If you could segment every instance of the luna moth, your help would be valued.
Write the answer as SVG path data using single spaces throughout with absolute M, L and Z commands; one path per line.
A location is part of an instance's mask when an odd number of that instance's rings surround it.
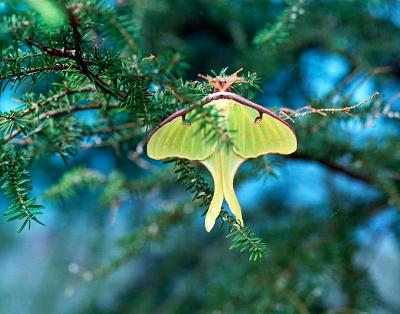
M 241 209 L 233 187 L 235 174 L 240 166 L 245 160 L 267 154 L 292 154 L 297 148 L 297 140 L 293 129 L 283 120 L 269 110 L 246 99 L 234 93 L 228 92 L 224 91 L 215 92 L 203 98 L 197 105 L 218 111 L 219 122 L 225 125 L 232 145 L 228 145 L 222 136 L 213 141 L 207 141 L 205 135 L 208 130 L 201 121 L 194 119 L 193 123 L 187 123 L 193 113 L 193 108 L 189 108 L 178 111 L 161 122 L 157 128 L 150 133 L 147 145 L 147 153 L 150 158 L 158 160 L 174 157 L 196 161 L 205 166 L 212 176 L 214 187 L 213 197 L 206 214 L 205 221 L 205 227 L 208 232 L 212 229 L 219 214 L 224 200 L 225 199 L 238 224 L 243 227 L 243 221 Z

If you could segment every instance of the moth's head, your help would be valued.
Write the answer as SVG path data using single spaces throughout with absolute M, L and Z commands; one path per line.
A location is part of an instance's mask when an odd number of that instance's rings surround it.
M 213 77 L 209 75 L 206 76 L 198 73 L 198 77 L 205 79 L 208 83 L 214 87 L 213 91 L 214 93 L 219 92 L 231 92 L 231 91 L 230 87 L 234 84 L 239 83 L 241 83 L 245 80 L 237 74 L 243 69 L 241 67 L 240 69 L 231 75 L 227 76 L 219 76 Z

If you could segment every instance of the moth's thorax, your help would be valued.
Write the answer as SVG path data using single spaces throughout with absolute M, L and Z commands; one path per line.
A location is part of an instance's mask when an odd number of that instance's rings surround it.
M 206 106 L 213 106 L 219 112 L 220 116 L 226 117 L 232 108 L 235 102 L 229 99 L 219 99 L 211 102 Z

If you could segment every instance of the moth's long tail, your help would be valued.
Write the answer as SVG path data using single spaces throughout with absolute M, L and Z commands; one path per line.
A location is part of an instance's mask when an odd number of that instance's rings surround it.
M 222 149 L 215 152 L 207 159 L 201 162 L 211 173 L 214 183 L 214 194 L 205 218 L 205 227 L 208 232 L 212 229 L 219 214 L 221 209 L 224 197 L 225 197 L 231 211 L 234 215 L 238 223 L 242 226 L 243 224 L 243 220 L 240 206 L 233 187 L 233 182 L 235 174 L 240 165 L 244 160 L 238 156 L 230 149 Z
M 234 177 L 239 167 L 244 160 L 233 152 L 232 149 L 227 152 L 225 149 L 221 154 L 221 161 L 223 177 L 223 189 L 225 198 L 231 211 L 235 217 L 239 225 L 243 226 L 243 221 L 241 208 L 236 195 L 233 184 L 234 182 Z
M 233 178 L 226 178 L 224 181 L 224 195 L 230 209 L 233 214 L 236 218 L 237 221 L 240 226 L 243 226 L 243 221 L 241 208 L 239 203 L 235 192 L 233 186 Z
M 205 218 L 205 227 L 208 232 L 210 232 L 213 227 L 218 216 L 221 210 L 222 205 L 224 197 L 223 188 L 222 178 L 221 173 L 216 173 L 213 175 L 214 187 L 214 194 Z

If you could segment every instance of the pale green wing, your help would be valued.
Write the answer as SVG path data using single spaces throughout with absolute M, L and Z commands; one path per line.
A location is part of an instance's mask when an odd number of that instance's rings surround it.
M 224 197 L 225 197 L 231 211 L 234 215 L 239 225 L 243 226 L 243 221 L 241 208 L 236 196 L 233 186 L 234 177 L 239 167 L 242 163 L 245 160 L 236 154 L 228 146 L 221 146 L 207 159 L 200 162 L 208 169 L 212 176 L 214 184 L 214 192 L 213 197 L 206 215 L 205 224 L 206 229 L 208 232 L 212 229 L 219 214 L 220 213 Z
M 200 129 L 200 122 L 198 121 L 189 124 L 185 122 L 181 116 L 177 116 L 177 117 L 159 127 L 151 136 L 147 144 L 147 152 L 149 157 L 158 160 L 173 157 L 175 157 L 192 160 L 203 160 L 210 156 L 215 149 L 216 143 L 212 143 L 205 139 L 206 128 Z
M 285 154 L 290 154 L 297 150 L 297 140 L 293 130 L 285 123 L 278 118 L 264 112 L 259 120 L 260 115 L 259 111 L 235 102 L 228 114 L 227 120 L 228 128 L 231 133 L 234 145 L 233 149 L 235 153 L 244 158 L 253 158 L 270 153 Z

